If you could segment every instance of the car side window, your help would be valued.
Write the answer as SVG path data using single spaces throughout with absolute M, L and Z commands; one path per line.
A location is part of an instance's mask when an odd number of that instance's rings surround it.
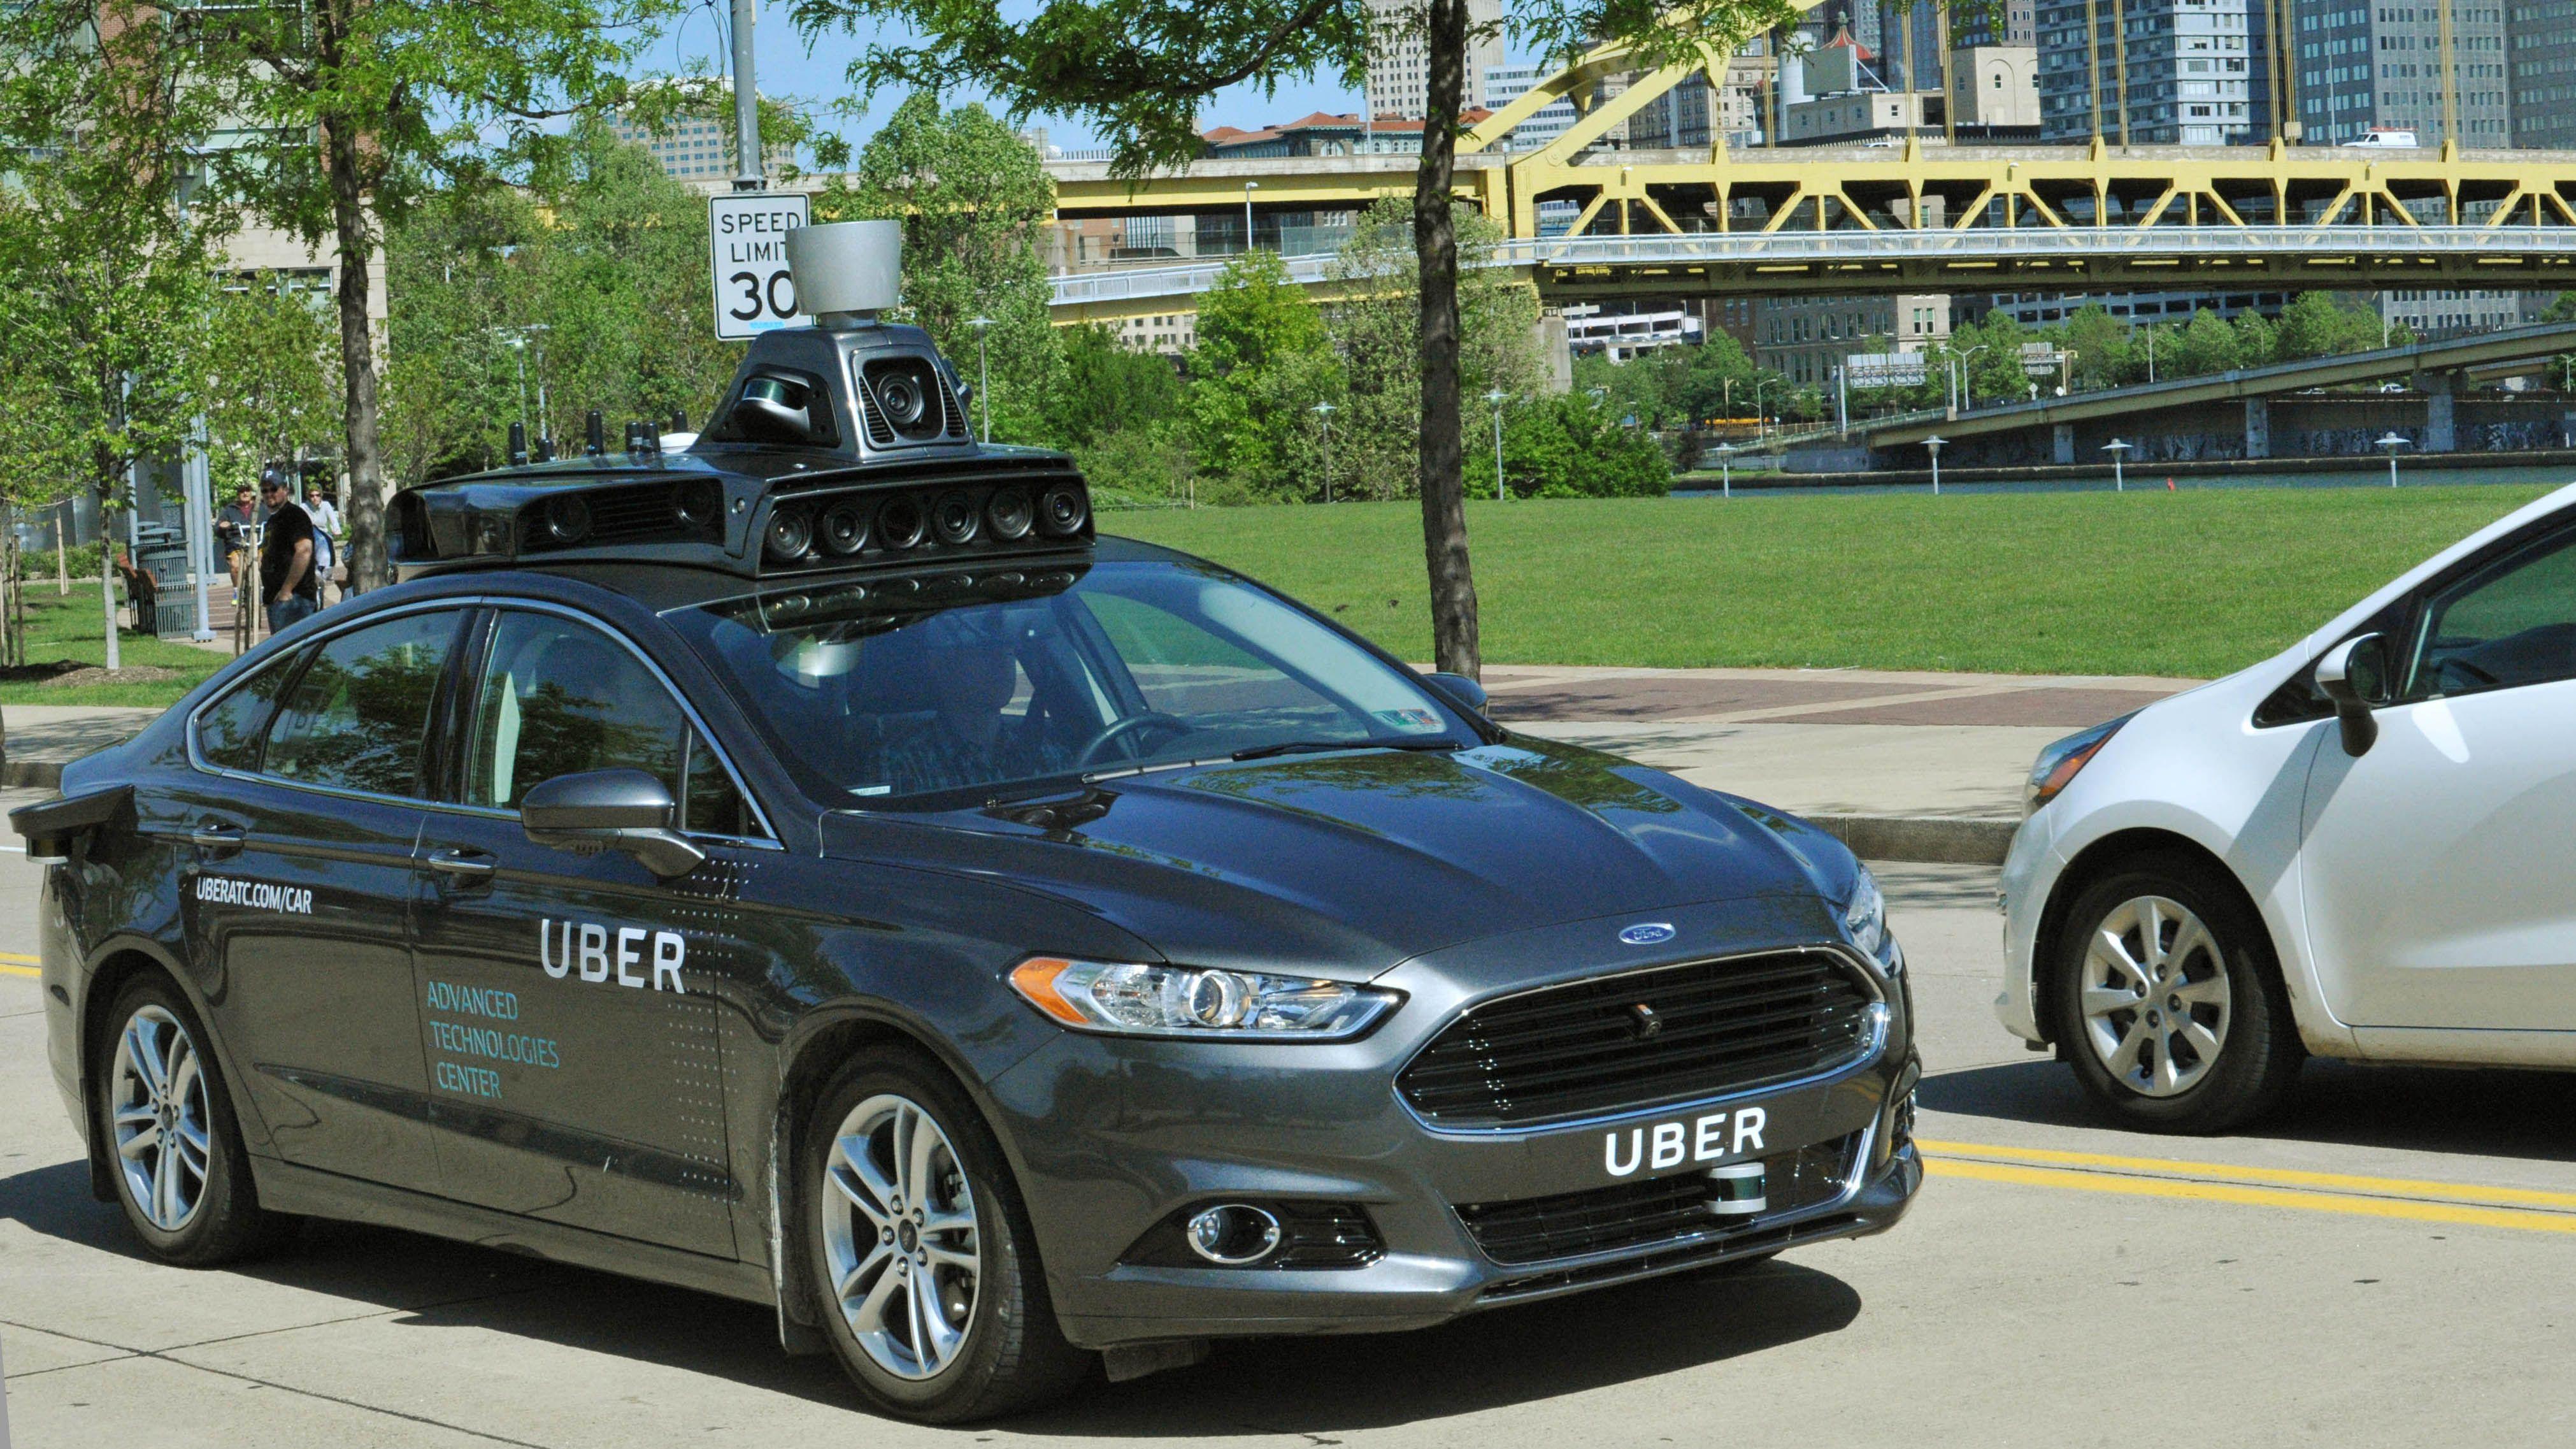
M 433 701 L 458 628 L 460 611 L 438 610 L 399 616 L 322 641 L 278 709 L 260 764 L 266 774 L 304 783 L 395 796 L 419 795 L 419 769 Z
M 258 671 L 199 714 L 195 723 L 197 754 L 206 763 L 220 769 L 256 772 L 271 713 L 293 671 L 294 653 Z
M 2407 685 L 2408 698 L 2450 696 L 2576 678 L 2576 531 L 2539 540 L 2468 574 L 2428 596 L 2420 616 Z
M 681 828 L 705 833 L 745 835 L 742 797 L 712 751 L 697 738 L 679 704 L 652 671 L 626 647 L 593 627 L 552 614 L 503 612 L 495 626 L 479 684 L 467 755 L 464 804 L 515 810 L 532 786 L 557 776 L 611 768 L 639 768 L 664 782 L 684 805 Z

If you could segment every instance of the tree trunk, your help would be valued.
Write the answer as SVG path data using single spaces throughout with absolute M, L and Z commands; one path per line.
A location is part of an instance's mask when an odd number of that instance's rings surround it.
M 1466 0 L 1431 0 L 1428 11 L 1427 61 L 1429 82 L 1415 204 L 1415 230 L 1421 310 L 1419 333 L 1422 373 L 1419 473 L 1436 668 L 1474 678 L 1480 674 L 1478 615 L 1463 509 L 1458 254 L 1451 212 L 1456 128 L 1463 105 L 1468 20 Z
M 379 412 L 372 333 L 368 313 L 369 269 L 374 249 L 362 180 L 363 148 L 355 125 L 338 118 L 324 125 L 325 149 L 335 226 L 337 270 L 336 297 L 345 385 L 345 466 L 349 487 L 346 516 L 349 572 L 346 593 L 356 595 L 388 583 L 383 531 L 385 492 L 379 444 Z

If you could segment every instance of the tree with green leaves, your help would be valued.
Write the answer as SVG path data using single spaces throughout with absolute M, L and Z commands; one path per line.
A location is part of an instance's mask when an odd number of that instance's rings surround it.
M 1425 381 L 1418 344 L 1421 278 L 1412 236 L 1412 206 L 1402 198 L 1389 198 L 1366 210 L 1326 271 L 1338 298 L 1323 308 L 1327 332 L 1339 357 L 1343 384 L 1336 424 L 1335 462 L 1344 495 L 1393 499 L 1416 495 L 1420 488 L 1420 442 L 1425 424 Z M 1470 207 L 1460 207 L 1453 222 L 1464 264 L 1456 298 L 1459 324 L 1458 383 L 1479 419 L 1487 416 L 1486 393 L 1525 396 L 1539 387 L 1541 364 L 1534 338 L 1540 307 L 1531 287 L 1481 263 L 1502 239 L 1501 228 Z
M 153 12 L 193 59 L 183 85 L 225 117 L 237 144 L 210 153 L 217 195 L 329 252 L 335 262 L 352 589 L 372 588 L 386 580 L 377 343 L 369 318 L 369 288 L 386 219 L 402 216 L 431 188 L 476 185 L 565 143 L 554 123 L 566 116 L 615 104 L 627 94 L 627 72 L 659 23 L 682 8 L 679 0 L 314 0 L 298 5 L 207 7 Z
M 814 203 L 818 220 L 893 219 L 903 224 L 903 315 L 922 326 L 971 382 L 989 369 L 992 395 L 976 404 L 978 413 L 990 406 L 995 440 L 1033 440 L 1051 386 L 1056 356 L 1045 246 L 1055 206 L 1054 186 L 1034 148 L 978 104 L 943 111 L 931 93 L 909 97 L 859 151 L 853 177 L 832 179 Z M 980 338 L 970 322 L 979 317 L 990 319 Z
M 1254 250 L 1232 259 L 1200 301 L 1196 345 L 1188 361 L 1187 434 L 1199 471 L 1238 486 L 1247 497 L 1303 497 L 1310 483 L 1320 498 L 1320 426 L 1312 410 L 1317 403 L 1338 400 L 1345 389 L 1323 316 L 1275 253 Z
M 1056 0 L 1032 10 L 975 0 L 789 0 L 790 12 L 804 31 L 889 27 L 905 38 L 872 44 L 851 70 L 864 88 L 981 89 L 1004 97 L 1012 120 L 1047 112 L 1089 123 L 1116 146 L 1115 171 L 1131 177 L 1198 157 L 1197 114 L 1211 95 L 1246 81 L 1264 88 L 1321 74 L 1356 87 L 1380 28 L 1419 36 L 1424 46 L 1427 92 L 1411 232 L 1420 280 L 1417 337 L 1421 383 L 1417 462 L 1437 667 L 1473 676 L 1481 664 L 1477 610 L 1463 511 L 1464 396 L 1458 249 L 1452 207 L 1469 46 L 1475 32 L 1466 0 L 1425 0 L 1383 13 L 1368 0 Z M 1654 0 L 1509 0 L 1506 27 L 1523 47 L 1568 59 L 1603 41 L 1628 42 L 1637 69 L 1706 63 L 1746 36 L 1791 17 L 1782 0 L 1708 0 L 1674 9 Z
M 1643 429 L 1623 426 L 1609 406 L 1596 406 L 1589 397 L 1579 394 L 1522 397 L 1504 408 L 1502 463 L 1505 486 L 1513 496 L 1555 498 L 1664 496 L 1669 490 L 1672 464 Z M 1494 460 L 1490 447 L 1475 450 L 1466 470 L 1467 483 L 1477 497 L 1494 496 Z
M 162 13 L 136 4 L 39 1 L 0 8 L 0 137 L 13 150 L 11 183 L 0 191 L 0 269 L 11 281 L 0 293 L 0 369 L 12 374 L 10 501 L 42 505 L 83 490 L 98 499 L 106 516 L 127 505 L 141 464 L 182 450 L 201 406 L 220 217 L 203 207 L 189 142 L 214 120 L 205 97 L 187 82 L 192 54 Z M 119 665 L 113 571 L 101 568 L 107 667 Z
M 203 385 L 207 396 L 208 460 L 214 498 L 227 498 L 236 488 L 252 486 L 266 460 L 333 454 L 340 429 L 339 354 L 326 298 L 284 285 L 276 278 L 249 274 L 226 279 L 209 318 Z

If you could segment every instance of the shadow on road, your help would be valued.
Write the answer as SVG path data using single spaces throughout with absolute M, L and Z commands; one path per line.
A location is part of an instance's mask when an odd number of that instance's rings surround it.
M 1745 1268 L 1718 1269 L 1473 1316 L 1439 1328 L 1400 1334 L 1258 1340 L 1221 1344 L 1209 1363 L 1116 1386 L 1097 1385 L 1070 1403 L 1007 1425 L 1021 1433 L 1179 1437 L 1248 1432 L 1317 1433 L 1401 1425 L 1589 1390 L 1746 1356 L 1847 1327 L 1859 1313 L 1860 1295 L 1837 1278 L 1776 1260 Z M 395 1325 L 470 1327 L 665 1366 L 864 1414 L 857 1395 L 829 1358 L 790 1358 L 779 1349 L 775 1314 L 763 1307 L 393 1230 L 349 1224 L 310 1223 L 293 1247 L 265 1260 L 190 1279 L 199 1285 L 231 1273 L 386 1310 Z M 116 1207 L 90 1198 L 85 1165 L 68 1161 L 0 1178 L 0 1217 L 57 1241 L 145 1262 Z
M 1074 1436 L 1168 1437 L 1255 1434 L 1309 1435 L 1384 1428 L 1543 1400 L 1714 1364 L 1844 1329 L 1859 1315 L 1859 1293 L 1831 1275 L 1775 1260 L 1750 1268 L 1713 1270 L 1471 1316 L 1440 1327 L 1408 1333 L 1222 1342 L 1204 1365 L 1095 1391 L 1060 1409 L 1009 1423 L 1014 1432 Z
M 2576 1073 L 2376 1067 L 2310 1060 L 2282 1110 L 2234 1135 L 2253 1138 L 2350 1145 L 2457 1155 L 2576 1162 L 2576 1145 L 2563 1126 L 2576 1112 Z M 2122 1129 L 2121 1125 L 2083 1093 L 2068 1066 L 2036 1056 L 2027 1062 L 1940 1073 L 1924 1078 L 1918 1100 L 1927 1111 L 2057 1126 Z

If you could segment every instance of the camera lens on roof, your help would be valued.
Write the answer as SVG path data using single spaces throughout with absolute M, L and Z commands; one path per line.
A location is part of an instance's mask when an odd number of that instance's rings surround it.
M 588 503 L 579 495 L 565 495 L 549 500 L 545 510 L 545 520 L 548 533 L 557 543 L 574 544 L 587 537 L 592 527 L 592 516 Z
M 674 500 L 674 514 L 681 524 L 694 529 L 713 530 L 720 524 L 724 497 L 722 486 L 711 479 L 696 479 L 685 483 L 679 488 Z
M 781 561 L 790 561 L 806 556 L 812 545 L 812 525 L 809 516 L 801 509 L 781 508 L 772 513 L 765 539 L 765 549 L 771 558 Z
M 893 358 L 868 364 L 865 373 L 868 387 L 886 421 L 903 440 L 916 443 L 937 440 L 945 434 L 947 421 L 933 364 L 922 358 Z
M 907 549 L 920 544 L 927 530 L 928 524 L 919 500 L 910 496 L 898 496 L 886 501 L 880 509 L 876 522 L 877 539 L 883 546 L 893 549 Z
M 860 552 L 867 540 L 868 526 L 867 514 L 861 504 L 854 500 L 837 503 L 826 510 L 820 519 L 820 535 L 823 548 L 833 555 L 846 557 Z
M 954 545 L 970 542 L 976 536 L 980 523 L 980 512 L 969 497 L 961 492 L 949 492 L 939 496 L 932 508 L 932 519 L 941 542 Z
M 987 502 L 986 519 L 994 534 L 1002 540 L 1016 540 L 1027 535 L 1033 526 L 1034 516 L 1030 499 L 1025 490 L 1017 488 L 1002 488 L 995 491 Z
M 1087 500 L 1080 486 L 1070 483 L 1061 483 L 1048 489 L 1039 501 L 1039 527 L 1047 534 L 1060 537 L 1073 535 L 1083 527 L 1088 517 Z

